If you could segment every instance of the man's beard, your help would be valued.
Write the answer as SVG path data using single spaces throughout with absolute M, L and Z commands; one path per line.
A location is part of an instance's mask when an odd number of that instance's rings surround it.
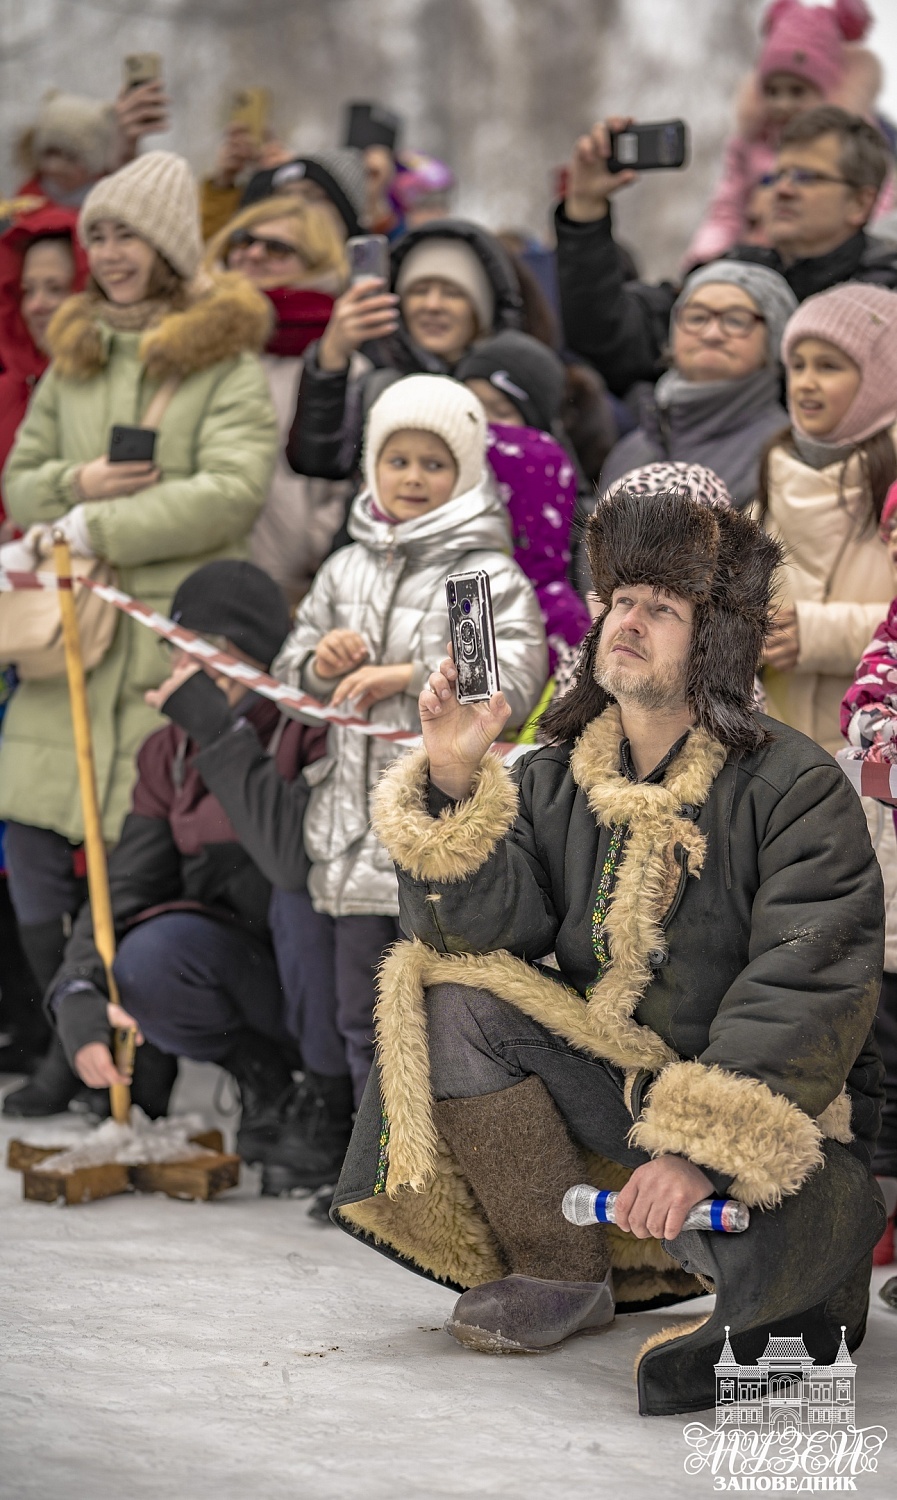
M 683 667 L 678 663 L 661 664 L 649 672 L 628 669 L 623 658 L 605 654 L 601 646 L 595 668 L 595 679 L 602 688 L 618 702 L 656 711 L 682 707 L 685 700 L 685 681 Z M 618 637 L 613 644 L 621 644 Z

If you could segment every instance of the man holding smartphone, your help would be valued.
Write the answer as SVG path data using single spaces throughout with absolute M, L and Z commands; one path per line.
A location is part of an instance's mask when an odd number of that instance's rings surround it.
M 871 240 L 864 231 L 889 168 L 890 154 L 883 136 L 863 119 L 829 104 L 796 117 L 783 131 L 775 169 L 771 175 L 767 225 L 768 246 L 738 245 L 725 257 L 764 265 L 783 274 L 799 300 L 850 279 L 897 288 L 897 251 L 892 244 Z M 611 197 L 637 180 L 637 170 L 611 170 L 612 138 L 633 123 L 622 116 L 601 122 L 575 143 L 564 197 L 556 212 L 560 298 L 566 342 L 571 349 L 596 367 L 614 394 L 623 396 L 636 381 L 655 381 L 663 371 L 663 352 L 668 341 L 670 313 L 679 291 L 673 283 L 626 282 L 612 228 Z
M 425 748 L 383 777 L 373 824 L 397 865 L 402 930 L 415 940 L 395 948 L 381 971 L 377 1069 L 367 1089 L 334 1203 L 336 1222 L 408 1265 L 463 1292 L 445 1328 L 460 1344 L 486 1353 L 540 1352 L 608 1325 L 615 1313 L 698 1296 L 712 1284 L 718 1298 L 712 1317 L 656 1335 L 639 1360 L 640 1411 L 664 1415 L 714 1404 L 716 1355 L 726 1324 L 742 1361 L 763 1351 L 769 1334 L 801 1329 L 820 1358 L 834 1358 L 844 1324 L 850 1349 L 864 1336 L 871 1252 L 885 1215 L 869 1164 L 879 1123 L 881 1065 L 870 1035 L 882 969 L 882 884 L 860 804 L 838 768 L 812 741 L 754 712 L 751 695 L 779 549 L 747 516 L 703 505 L 675 490 L 648 497 L 623 491 L 600 501 L 586 533 L 594 587 L 605 609 L 586 638 L 573 686 L 541 723 L 548 742 L 509 774 L 490 749 L 508 717 L 503 697 L 461 705 L 453 662 L 444 661 L 419 698 Z M 615 1221 L 627 1238 L 567 1225 L 560 1211 L 565 1189 L 578 1182 L 621 1188 Z M 689 1209 L 712 1194 L 743 1200 L 753 1210 L 746 1234 L 681 1233 Z

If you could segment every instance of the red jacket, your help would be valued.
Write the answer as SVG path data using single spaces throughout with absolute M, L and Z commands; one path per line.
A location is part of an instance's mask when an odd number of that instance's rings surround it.
M 0 470 L 5 463 L 19 426 L 25 414 L 34 386 L 47 367 L 48 359 L 33 343 L 21 314 L 21 275 L 25 253 L 35 239 L 48 235 L 69 235 L 76 265 L 72 292 L 82 289 L 88 274 L 86 257 L 76 237 L 77 210 L 57 206 L 46 200 L 42 206 L 17 218 L 0 236 Z M 0 493 L 0 521 L 5 514 Z

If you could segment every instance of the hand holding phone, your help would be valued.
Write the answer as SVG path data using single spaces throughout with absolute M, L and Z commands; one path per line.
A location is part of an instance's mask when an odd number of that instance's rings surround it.
M 350 288 L 335 302 L 330 320 L 319 345 L 318 362 L 321 369 L 334 372 L 346 368 L 354 352 L 362 346 L 395 333 L 399 325 L 399 297 L 389 290 L 389 244 L 383 235 L 355 236 L 346 243 L 349 262 Z
M 488 701 L 460 703 L 457 694 L 458 672 L 450 655 L 430 674 L 428 682 L 419 697 L 419 709 L 425 748 L 429 759 L 429 774 L 431 782 L 449 797 L 460 800 L 470 795 L 479 767 L 510 717 L 511 709 L 503 694 L 497 691 Z
M 615 193 L 637 180 L 637 173 L 631 169 L 614 173 L 609 170 L 608 161 L 611 154 L 611 136 L 629 128 L 633 123 L 630 118 L 620 116 L 597 122 L 591 130 L 577 139 L 566 176 L 564 198 L 567 217 L 576 222 L 596 221 L 608 213 L 608 200 Z
M 110 431 L 109 463 L 143 463 L 152 464 L 154 459 L 157 434 L 155 429 L 134 426 L 114 425 Z

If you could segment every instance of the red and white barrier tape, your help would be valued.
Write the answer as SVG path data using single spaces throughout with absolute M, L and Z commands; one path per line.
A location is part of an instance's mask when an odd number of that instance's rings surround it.
M 279 681 L 263 671 L 237 659 L 166 617 L 135 600 L 116 587 L 80 576 L 74 582 L 89 588 L 100 597 L 198 660 L 215 668 L 216 672 L 244 684 L 247 688 L 273 701 L 289 716 L 311 723 L 330 723 L 406 748 L 418 747 L 422 736 L 411 731 L 370 722 L 349 711 L 331 708 L 310 695 Z M 44 589 L 57 589 L 57 579 L 54 573 L 20 572 L 0 568 L 0 591 Z M 531 745 L 496 744 L 495 748 L 508 763 L 536 747 Z

